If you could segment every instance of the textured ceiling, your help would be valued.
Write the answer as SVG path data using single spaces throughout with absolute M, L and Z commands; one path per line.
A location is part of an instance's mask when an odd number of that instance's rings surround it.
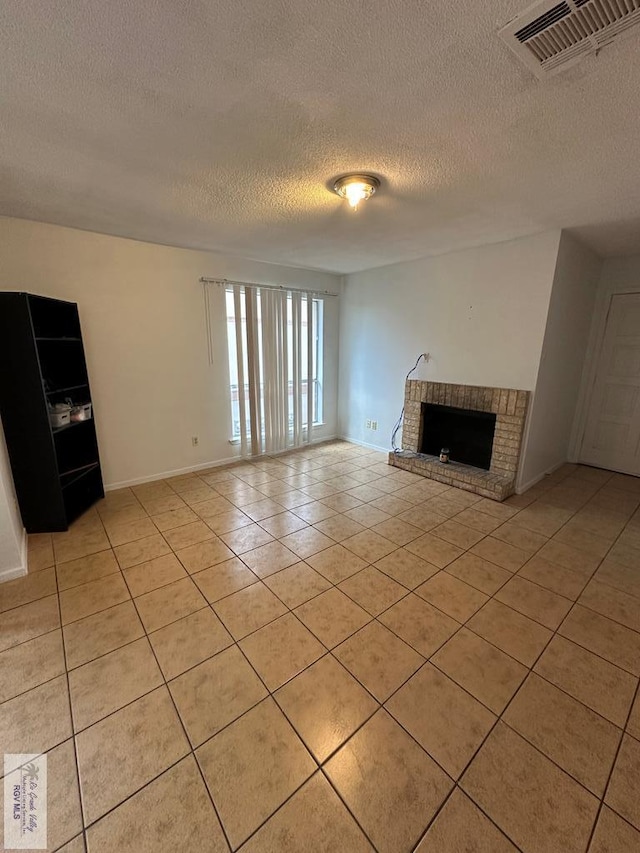
M 185 247 L 207 248 L 274 262 L 346 272 L 486 242 L 503 240 L 553 227 L 570 227 L 603 255 L 640 251 L 640 30 L 560 76 L 540 82 L 527 73 L 496 36 L 497 28 L 530 3 L 511 0 L 339 0 L 214 0 L 4 0 L 0 8 L 0 213 Z M 327 187 L 332 176 L 351 170 L 368 170 L 382 177 L 381 191 L 355 215 Z

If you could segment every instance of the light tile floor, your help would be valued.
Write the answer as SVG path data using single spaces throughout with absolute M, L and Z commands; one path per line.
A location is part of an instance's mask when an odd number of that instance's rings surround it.
M 49 849 L 70 853 L 119 851 L 362 851 L 438 853 L 628 853 L 640 847 L 640 480 L 569 464 L 526 493 L 500 504 L 388 467 L 383 455 L 340 441 L 310 449 L 113 492 L 63 534 L 30 537 L 30 575 L 0 586 L 0 752 L 47 752 L 49 764 Z

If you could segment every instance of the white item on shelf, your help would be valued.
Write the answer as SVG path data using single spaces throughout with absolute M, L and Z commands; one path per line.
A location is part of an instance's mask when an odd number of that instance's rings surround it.
M 92 407 L 90 402 L 86 404 L 83 404 L 72 407 L 70 414 L 70 418 L 72 422 L 77 422 L 91 419 L 91 414 Z
M 68 404 L 60 403 L 49 408 L 49 417 L 52 428 L 58 428 L 69 424 L 71 419 L 71 408 Z

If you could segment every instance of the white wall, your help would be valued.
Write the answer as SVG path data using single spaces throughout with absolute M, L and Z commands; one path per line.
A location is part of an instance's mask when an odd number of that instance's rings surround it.
M 25 533 L 19 513 L 2 426 L 0 421 L 0 581 L 8 580 L 26 572 L 26 542 Z
M 607 316 L 612 296 L 621 293 L 640 293 L 640 254 L 631 256 L 607 259 L 602 263 L 599 279 L 585 362 L 581 380 L 580 391 L 569 454 L 570 461 L 580 461 L 580 453 L 597 365 L 597 358 L 605 332 Z
M 0 289 L 35 293 L 78 302 L 82 321 L 105 484 L 115 485 L 230 458 L 236 450 L 229 445 L 230 425 L 227 378 L 223 359 L 226 338 L 225 319 L 221 310 L 216 329 L 216 364 L 208 365 L 203 293 L 200 275 L 313 288 L 339 292 L 339 278 L 329 274 L 280 266 L 210 253 L 172 248 L 27 221 L 0 217 Z M 338 299 L 328 298 L 325 303 L 325 425 L 316 431 L 316 439 L 337 433 L 337 399 Z M 199 447 L 192 447 L 191 436 L 199 436 Z
M 552 289 L 539 369 L 518 480 L 518 490 L 523 491 L 567 460 L 594 309 L 602 261 L 592 252 L 567 233 L 562 232 Z
M 560 237 L 560 231 L 550 231 L 526 238 L 384 267 L 344 277 L 340 325 L 340 421 L 341 435 L 389 450 L 391 430 L 403 406 L 404 377 L 421 352 L 429 351 L 432 361 L 413 376 L 436 381 L 532 390 L 536 381 Z M 378 432 L 364 428 L 366 419 L 378 420 Z

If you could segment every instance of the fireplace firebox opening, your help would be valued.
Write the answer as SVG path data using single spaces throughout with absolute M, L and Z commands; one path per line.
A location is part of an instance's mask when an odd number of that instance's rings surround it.
M 490 470 L 496 421 L 496 414 L 427 403 L 422 403 L 421 409 L 422 423 L 420 453 L 438 457 L 442 448 L 449 448 L 451 460 L 486 470 Z

